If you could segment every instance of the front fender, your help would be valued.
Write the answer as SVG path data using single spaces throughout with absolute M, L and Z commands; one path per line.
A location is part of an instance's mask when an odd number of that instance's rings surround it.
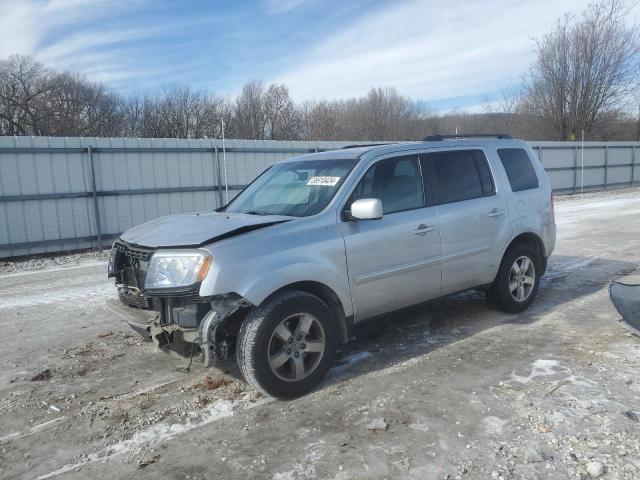
M 254 305 L 259 305 L 272 293 L 294 283 L 301 282 L 317 282 L 325 285 L 335 293 L 341 302 L 346 316 L 353 316 L 353 308 L 348 281 L 345 274 L 320 263 L 307 261 L 294 263 L 272 270 L 261 271 L 258 275 L 252 276 L 249 282 L 245 283 L 242 288 L 238 289 L 237 293 Z

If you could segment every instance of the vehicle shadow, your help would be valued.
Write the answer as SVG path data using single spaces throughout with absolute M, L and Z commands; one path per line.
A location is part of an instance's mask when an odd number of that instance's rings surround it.
M 326 388 L 350 378 L 386 368 L 425 354 L 463 339 L 504 324 L 531 324 L 538 321 L 555 308 L 591 294 L 605 287 L 611 279 L 634 272 L 639 265 L 633 262 L 580 256 L 568 256 L 558 255 L 550 258 L 548 269 L 542 280 L 537 298 L 527 310 L 520 314 L 509 314 L 497 311 L 488 303 L 483 291 L 473 290 L 429 302 L 360 324 L 354 330 L 351 342 L 339 348 L 338 357 L 320 388 Z
M 611 279 L 632 273 L 637 269 L 638 263 L 593 257 L 556 255 L 550 258 L 547 271 L 541 282 L 537 298 L 527 310 L 519 314 L 504 313 L 492 308 L 481 290 L 472 290 L 431 301 L 358 324 L 354 329 L 349 343 L 339 347 L 337 356 L 327 376 L 315 390 L 327 389 L 348 379 L 393 366 L 480 333 L 505 324 L 532 324 L 542 319 L 547 313 L 564 304 L 590 295 L 606 286 Z M 242 376 L 237 366 L 234 358 L 222 362 L 220 368 L 226 373 L 241 380 Z

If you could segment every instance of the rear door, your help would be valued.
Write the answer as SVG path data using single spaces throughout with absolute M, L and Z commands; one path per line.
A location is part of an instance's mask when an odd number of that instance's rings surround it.
M 501 247 L 511 234 L 511 226 L 508 220 L 505 194 L 497 188 L 491 168 L 484 151 L 480 149 L 468 149 L 436 152 L 421 155 L 421 161 L 428 189 L 432 192 L 433 202 L 437 211 L 440 227 L 442 266 L 442 293 L 445 294 L 492 282 L 499 266 Z
M 342 223 L 345 244 L 350 286 L 358 320 L 381 314 L 433 298 L 440 294 L 441 280 L 439 230 L 436 209 L 425 201 L 424 189 L 418 155 L 405 155 L 380 160 L 369 168 L 354 190 L 346 206 L 347 210 L 351 202 L 360 198 L 378 198 L 382 201 L 384 216 L 379 220 L 349 221 Z

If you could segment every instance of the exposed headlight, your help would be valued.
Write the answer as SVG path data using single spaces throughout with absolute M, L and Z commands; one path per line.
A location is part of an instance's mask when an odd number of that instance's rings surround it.
M 147 272 L 145 284 L 145 289 L 157 289 L 187 287 L 203 281 L 206 275 L 213 258 L 206 252 L 198 250 L 181 250 L 168 251 L 156 251 L 152 256 L 150 260 Z

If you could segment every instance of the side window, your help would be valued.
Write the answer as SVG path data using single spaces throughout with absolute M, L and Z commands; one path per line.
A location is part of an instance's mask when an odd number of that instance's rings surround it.
M 384 214 L 419 208 L 424 206 L 423 190 L 420 169 L 417 156 L 413 155 L 386 159 L 374 164 L 367 172 L 356 187 L 351 197 L 351 201 L 363 198 L 379 198 L 382 202 Z
M 501 160 L 503 166 L 506 172 L 513 192 L 538 188 L 539 186 L 539 181 L 528 154 L 524 149 L 516 148 L 506 148 L 504 149 L 498 149 L 498 154 Z
M 438 152 L 422 155 L 423 170 L 429 172 L 430 179 L 429 183 L 432 187 L 434 205 L 443 204 L 466 200 L 495 194 L 495 188 L 487 160 L 483 152 L 479 150 L 469 150 L 467 151 L 458 151 Z

